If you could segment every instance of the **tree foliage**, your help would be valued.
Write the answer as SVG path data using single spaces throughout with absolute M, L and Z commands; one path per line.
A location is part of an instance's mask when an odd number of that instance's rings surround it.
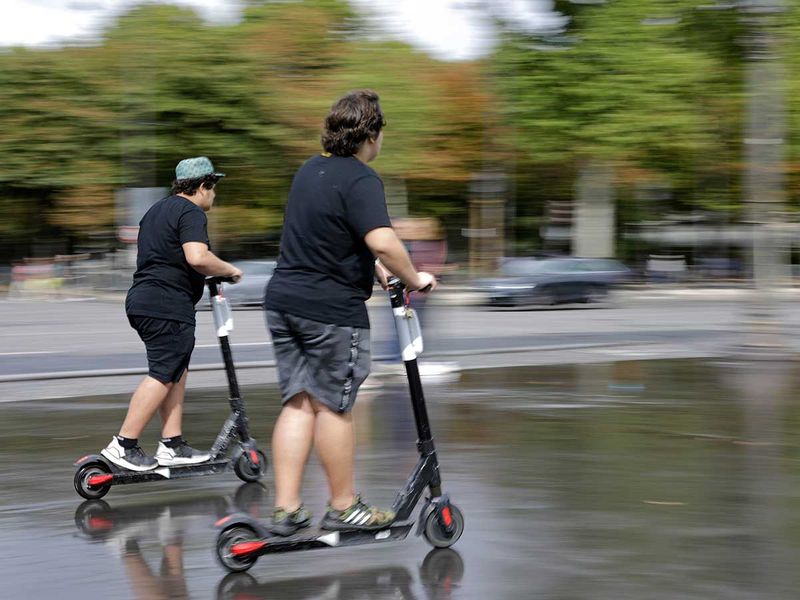
M 293 170 L 308 156 L 319 151 L 322 120 L 336 97 L 353 88 L 373 87 L 380 92 L 390 125 L 380 169 L 390 176 L 441 181 L 466 180 L 480 156 L 480 136 L 485 98 L 476 66 L 440 64 L 404 45 L 369 40 L 361 31 L 361 23 L 345 1 L 317 0 L 300 3 L 251 2 L 238 25 L 207 26 L 190 10 L 167 5 L 144 5 L 133 9 L 108 29 L 100 45 L 49 50 L 13 50 L 0 55 L 0 156 L 0 201 L 8 208 L 22 197 L 39 208 L 41 233 L 68 238 L 78 244 L 93 231 L 114 229 L 113 192 L 121 186 L 169 186 L 175 164 L 185 156 L 208 155 L 228 176 L 220 186 L 213 233 L 227 240 L 278 230 Z M 3 227 L 4 241 L 29 234 L 30 227 Z
M 543 39 L 508 27 L 495 54 L 480 62 L 438 62 L 405 44 L 380 39 L 344 0 L 271 1 L 251 0 L 239 24 L 210 26 L 189 9 L 151 3 L 136 7 L 113 23 L 98 44 L 54 49 L 10 49 L 0 53 L 0 236 L 15 252 L 33 238 L 51 237 L 66 240 L 78 247 L 91 233 L 114 230 L 113 193 L 123 186 L 168 186 L 176 163 L 186 156 L 207 155 L 230 176 L 220 185 L 213 232 L 225 242 L 277 233 L 292 172 L 319 147 L 322 120 L 333 101 L 349 89 L 370 87 L 379 91 L 388 122 L 383 151 L 375 166 L 387 179 L 405 182 L 411 206 L 443 215 L 463 214 L 473 176 L 485 168 L 508 172 L 516 222 L 535 230 L 547 200 L 572 198 L 577 173 L 588 160 L 613 165 L 624 213 L 634 216 L 652 215 L 653 206 L 642 206 L 637 190 L 653 185 L 671 189 L 672 199 L 662 210 L 703 209 L 735 214 L 741 205 L 742 132 L 747 96 L 743 81 L 751 24 L 739 10 L 708 10 L 709 0 L 611 0 L 596 6 L 557 0 L 556 8 L 571 18 L 560 37 Z M 792 200 L 800 193 L 798 153 L 800 146 L 800 7 L 788 2 L 785 12 L 774 17 L 780 59 L 785 63 L 788 125 L 787 168 Z

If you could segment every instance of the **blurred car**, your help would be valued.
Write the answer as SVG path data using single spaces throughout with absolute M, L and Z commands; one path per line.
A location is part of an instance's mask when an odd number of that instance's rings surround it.
M 493 306 L 550 305 L 566 303 L 599 301 L 606 297 L 611 286 L 631 279 L 631 272 L 625 265 L 613 259 L 569 258 L 540 259 L 526 258 L 511 258 L 504 261 L 501 266 L 501 277 L 476 281 L 478 290 L 486 296 L 486 304 Z
M 244 260 L 242 261 L 233 261 L 232 264 L 244 272 L 242 280 L 236 284 L 224 284 L 223 292 L 232 307 L 244 307 L 248 306 L 259 307 L 263 306 L 265 287 L 276 267 L 276 260 Z M 203 310 L 209 310 L 209 299 L 208 288 L 205 286 L 202 298 L 197 304 L 197 308 Z

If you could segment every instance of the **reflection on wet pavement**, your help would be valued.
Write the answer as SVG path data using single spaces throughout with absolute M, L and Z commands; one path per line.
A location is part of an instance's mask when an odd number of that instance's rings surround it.
M 0 468 L 4 474 L 0 515 L 0 576 L 8 598 L 302 598 L 527 599 L 531 598 L 654 599 L 793 598 L 800 581 L 796 567 L 800 538 L 800 415 L 796 401 L 800 372 L 794 364 L 650 361 L 464 372 L 460 380 L 425 385 L 446 490 L 466 516 L 465 534 L 451 551 L 433 551 L 418 537 L 400 543 L 263 557 L 249 573 L 229 577 L 214 560 L 215 519 L 236 509 L 265 519 L 271 508 L 270 475 L 260 484 L 241 485 L 233 474 L 114 488 L 102 501 L 84 502 L 72 490 L 72 460 L 102 447 L 126 408 L 126 396 L 9 404 L 0 407 Z M 374 503 L 389 503 L 416 461 L 413 416 L 401 382 L 361 394 L 357 406 L 359 488 Z M 210 443 L 227 411 L 224 393 L 190 393 L 185 424 L 192 442 Z M 275 389 L 245 390 L 254 434 L 265 447 L 278 404 Z M 305 482 L 306 503 L 320 518 L 327 498 L 319 465 L 313 460 Z M 157 432 L 149 428 L 142 439 L 155 444 Z
M 103 500 L 88 500 L 81 503 L 76 510 L 74 520 L 79 533 L 90 542 L 103 544 L 108 553 L 117 557 L 124 568 L 134 598 L 149 599 L 167 598 L 176 600 L 189 598 L 183 556 L 184 534 L 192 517 L 200 517 L 204 520 L 210 516 L 222 517 L 232 511 L 239 511 L 262 519 L 268 490 L 260 483 L 241 484 L 232 496 L 213 496 L 194 499 L 186 497 L 172 501 L 118 508 L 114 508 Z M 141 546 L 156 538 L 160 546 L 161 556 L 159 569 L 153 569 L 144 554 Z
M 327 600 L 350 600 L 355 598 L 388 599 L 400 598 L 410 600 L 450 600 L 457 589 L 464 574 L 464 565 L 460 554 L 452 549 L 433 549 L 427 553 L 418 570 L 419 585 L 424 589 L 424 594 L 416 594 L 415 589 L 415 580 L 408 568 L 399 566 L 368 568 L 323 575 L 308 574 L 297 578 L 259 581 L 251 573 L 231 573 L 221 580 L 217 589 L 217 600 L 246 600 L 266 599 L 306 600 L 314 598 L 323 598 Z

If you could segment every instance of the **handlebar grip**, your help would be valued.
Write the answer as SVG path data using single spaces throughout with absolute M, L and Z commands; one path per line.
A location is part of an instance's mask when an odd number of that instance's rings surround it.
M 408 290 L 408 286 L 395 276 L 390 276 L 387 281 L 388 288 L 395 288 L 406 291 Z M 418 290 L 412 290 L 421 293 L 425 293 L 430 291 L 432 287 L 432 283 Z

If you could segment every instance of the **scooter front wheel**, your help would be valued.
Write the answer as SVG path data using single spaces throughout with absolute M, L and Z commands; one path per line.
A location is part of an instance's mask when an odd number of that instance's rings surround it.
M 249 527 L 241 526 L 236 526 L 223 530 L 218 537 L 216 547 L 216 554 L 219 561 L 225 569 L 231 572 L 240 572 L 247 571 L 257 560 L 257 556 L 235 556 L 232 552 L 232 547 L 239 543 L 256 541 L 258 538 L 254 530 Z
M 234 470 L 237 476 L 242 480 L 246 482 L 253 482 L 257 481 L 265 474 L 267 467 L 267 459 L 264 453 L 260 450 L 252 450 L 250 451 L 242 452 L 236 460 L 234 466 Z M 255 453 L 255 458 L 251 455 Z
M 449 504 L 445 510 L 449 510 L 449 523 L 446 524 L 441 521 L 445 520 L 446 515 L 439 515 L 437 510 L 431 511 L 425 520 L 424 536 L 431 545 L 437 548 L 447 548 L 456 543 L 463 533 L 464 525 L 464 518 L 460 510 L 454 504 Z
M 109 474 L 110 470 L 104 465 L 100 463 L 93 463 L 80 467 L 76 472 L 74 478 L 74 486 L 77 493 L 84 498 L 88 500 L 92 500 L 99 499 L 106 495 L 110 489 L 111 484 L 107 483 L 100 485 L 90 485 L 89 481 L 92 476 Z

